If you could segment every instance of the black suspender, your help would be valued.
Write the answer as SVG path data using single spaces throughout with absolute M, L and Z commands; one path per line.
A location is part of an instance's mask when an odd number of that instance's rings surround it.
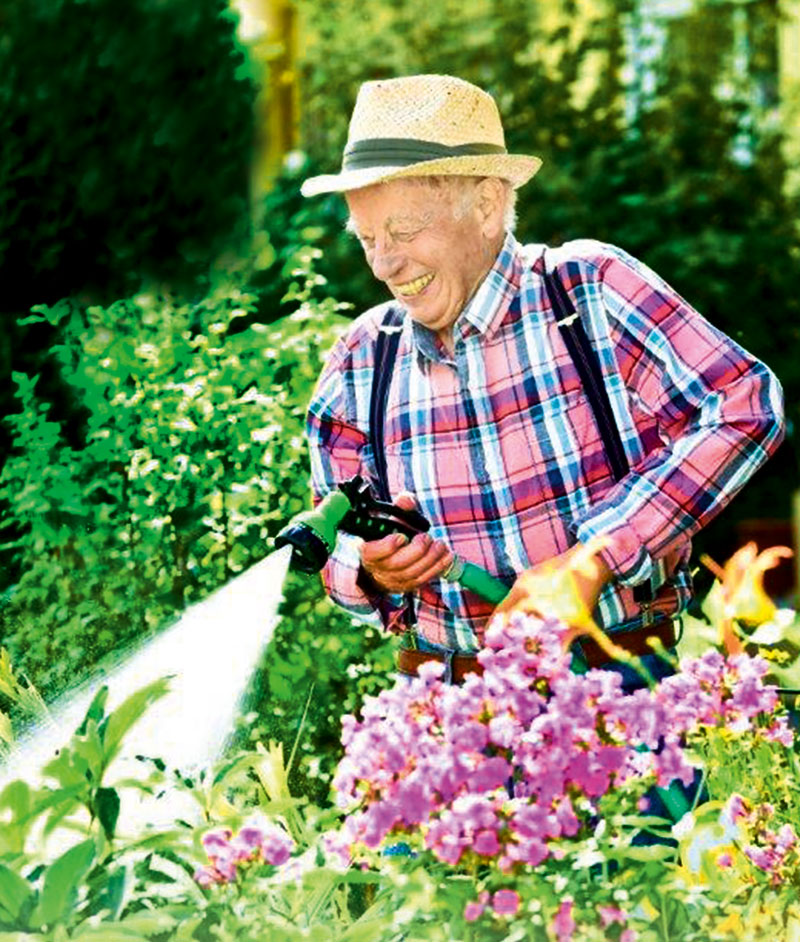
M 380 326 L 376 344 L 369 416 L 369 433 L 376 469 L 379 498 L 386 501 L 391 500 L 388 482 L 384 441 L 385 414 L 389 388 L 401 334 L 403 318 L 400 312 L 391 306 L 387 311 Z
M 377 478 L 377 487 L 379 499 L 391 502 L 384 442 L 385 418 L 388 393 L 402 330 L 403 315 L 393 307 L 389 307 L 380 326 L 376 343 L 369 413 L 369 438 L 372 446 Z M 416 617 L 413 595 L 406 592 L 403 618 L 409 629 L 416 623 Z
M 595 418 L 614 479 L 618 481 L 628 473 L 629 465 L 613 413 L 597 355 L 587 335 L 579 314 L 569 296 L 556 269 L 549 273 L 545 272 L 545 284 L 548 296 L 556 316 L 558 328 L 580 378 Z

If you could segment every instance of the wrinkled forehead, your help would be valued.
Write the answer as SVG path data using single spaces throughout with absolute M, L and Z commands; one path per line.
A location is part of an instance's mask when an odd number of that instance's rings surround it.
M 435 221 L 439 214 L 448 209 L 452 204 L 455 187 L 450 181 L 439 178 L 420 177 L 388 181 L 344 193 L 350 213 L 348 228 L 383 228 L 401 225 L 426 225 Z

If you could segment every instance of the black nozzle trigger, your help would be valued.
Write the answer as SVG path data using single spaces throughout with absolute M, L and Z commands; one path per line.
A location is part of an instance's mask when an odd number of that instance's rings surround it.
M 369 483 L 364 481 L 359 475 L 339 485 L 350 501 L 351 507 L 339 524 L 340 529 L 369 541 L 379 539 L 391 533 L 402 533 L 410 539 L 419 533 L 427 532 L 430 528 L 430 523 L 424 516 L 414 509 L 405 509 L 388 502 L 378 500 L 372 496 Z

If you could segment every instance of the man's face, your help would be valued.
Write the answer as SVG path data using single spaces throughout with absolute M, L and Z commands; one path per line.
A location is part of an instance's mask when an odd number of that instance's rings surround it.
M 494 262 L 498 249 L 491 226 L 487 229 L 485 208 L 479 199 L 464 199 L 464 191 L 447 185 L 431 186 L 419 181 L 400 179 L 349 192 L 346 197 L 350 213 L 350 227 L 359 239 L 373 273 L 407 309 L 414 320 L 445 336 Z

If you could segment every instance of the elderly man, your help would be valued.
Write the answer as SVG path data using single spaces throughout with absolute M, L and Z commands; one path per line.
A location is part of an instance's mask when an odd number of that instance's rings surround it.
M 387 629 L 407 632 L 398 667 L 408 674 L 429 657 L 444 660 L 456 680 L 474 667 L 492 605 L 444 578 L 454 553 L 487 569 L 512 588 L 519 575 L 564 566 L 592 536 L 606 538 L 593 566 L 579 573 L 579 588 L 600 625 L 625 649 L 644 655 L 653 634 L 668 648 L 675 644 L 673 618 L 690 601 L 689 538 L 729 501 L 782 440 L 782 393 L 771 371 L 705 320 L 645 265 L 613 246 L 583 239 L 555 248 L 520 244 L 513 236 L 515 191 L 535 174 L 541 163 L 536 157 L 507 154 L 498 110 L 489 94 L 455 77 L 424 75 L 365 83 L 358 94 L 341 173 L 306 180 L 302 193 L 344 192 L 350 212 L 349 228 L 360 241 L 374 276 L 385 283 L 394 299 L 361 315 L 331 353 L 308 410 L 315 497 L 359 473 L 402 505 L 415 506 L 431 521 L 431 532 L 408 541 L 397 534 L 367 543 L 342 535 L 323 575 L 332 598 L 355 613 L 378 613 Z M 580 653 L 590 665 L 603 662 L 603 653 L 588 646 Z M 397 347 L 387 359 L 388 337 Z

